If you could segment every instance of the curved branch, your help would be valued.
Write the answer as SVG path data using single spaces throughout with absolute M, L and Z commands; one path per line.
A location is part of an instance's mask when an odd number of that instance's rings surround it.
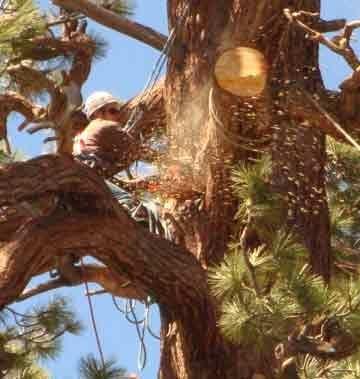
M 289 8 L 284 9 L 284 13 L 288 20 L 302 30 L 309 34 L 310 38 L 322 44 L 328 48 L 335 53 L 343 57 L 350 67 L 355 71 L 360 65 L 360 60 L 357 56 L 354 50 L 350 44 L 350 38 L 352 34 L 355 29 L 360 27 L 360 21 L 356 21 L 346 24 L 342 32 L 338 35 L 330 39 L 317 30 L 312 28 L 298 18 L 304 14 L 304 12 L 292 12 Z
M 8 113 L 13 112 L 17 112 L 23 115 L 27 119 L 32 121 L 39 119 L 41 115 L 45 113 L 45 109 L 35 104 L 31 103 L 28 99 L 21 95 L 15 92 L 9 91 L 4 94 L 0 94 L 0 100 L 1 110 L 8 110 Z
M 58 6 L 77 12 L 79 12 L 83 14 L 97 22 L 110 28 L 118 31 L 140 41 L 158 50 L 162 50 L 166 41 L 167 37 L 151 28 L 130 20 L 124 17 L 122 17 L 114 13 L 87 0 L 53 0 L 53 3 Z
M 11 112 L 17 112 L 21 114 L 25 117 L 26 121 L 21 124 L 22 125 L 28 124 L 30 122 L 40 120 L 46 113 L 45 109 L 40 107 L 37 105 L 32 103 L 25 98 L 21 95 L 10 91 L 4 94 L 0 94 L 0 139 L 3 139 L 5 142 L 5 146 L 8 154 L 12 153 L 11 150 L 10 144 L 7 137 L 8 133 L 7 126 L 7 121 L 8 117 Z
M 48 91 L 51 96 L 55 96 L 59 89 L 55 87 L 55 83 L 46 76 L 46 74 L 39 70 L 33 68 L 33 67 L 22 64 L 16 64 L 8 67 L 6 71 L 14 81 L 21 85 L 25 84 L 30 83 L 29 85 L 33 91 L 40 92 L 44 90 Z
M 22 292 L 43 261 L 57 255 L 66 254 L 70 251 L 76 254 L 85 254 L 84 245 L 88 253 L 105 263 L 112 271 L 129 281 L 141 293 L 153 294 L 159 303 L 184 307 L 187 302 L 203 300 L 206 294 L 206 280 L 204 272 L 194 257 L 186 251 L 172 244 L 149 233 L 139 225 L 131 221 L 124 211 L 123 218 L 106 216 L 77 214 L 67 215 L 49 220 L 44 224 L 44 220 L 31 223 L 16 234 L 13 241 L 1 249 L 0 274 L 0 307 L 14 301 Z M 92 272 L 93 278 L 99 274 Z M 99 276 L 95 280 L 100 281 Z
M 40 218 L 25 225 L 14 234 L 12 241 L 1 248 L 0 261 L 0 307 L 16 299 L 22 292 L 29 281 L 49 259 L 71 253 L 77 255 L 91 255 L 97 258 L 116 274 L 129 281 L 141 293 L 151 294 L 160 304 L 178 307 L 191 306 L 195 303 L 202 307 L 208 305 L 206 275 L 197 260 L 186 250 L 147 232 L 145 228 L 133 221 L 115 202 L 106 186 L 91 169 L 77 164 L 67 157 L 45 156 L 26 162 L 15 164 L 0 170 L 0 204 L 10 204 L 18 201 L 40 196 L 45 193 L 54 193 L 61 197 L 71 196 L 76 198 L 76 203 L 81 203 L 84 197 L 91 195 L 92 208 L 63 210 L 46 217 Z
M 88 167 L 75 162 L 70 156 L 45 155 L 25 162 L 17 162 L 0 167 L 0 206 L 15 204 L 20 201 L 25 201 L 30 199 L 39 198 L 45 194 L 57 193 L 66 194 L 66 193 L 89 194 L 95 199 L 100 200 L 99 204 L 93 204 L 96 206 L 102 207 L 104 211 L 108 210 L 108 203 L 106 197 L 109 191 L 102 178 L 98 176 Z M 114 201 L 110 203 L 110 208 L 114 206 Z

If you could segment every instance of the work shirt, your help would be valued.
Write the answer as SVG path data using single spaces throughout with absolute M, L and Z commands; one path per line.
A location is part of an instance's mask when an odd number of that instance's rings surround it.
M 115 171 L 120 171 L 130 166 L 135 161 L 139 159 L 140 150 L 139 145 L 140 141 L 135 140 L 122 130 L 122 126 L 117 122 L 100 119 L 96 119 L 91 121 L 84 131 L 79 134 L 74 138 L 73 153 L 74 156 L 85 155 L 93 155 L 102 160 L 108 166 L 112 166 Z

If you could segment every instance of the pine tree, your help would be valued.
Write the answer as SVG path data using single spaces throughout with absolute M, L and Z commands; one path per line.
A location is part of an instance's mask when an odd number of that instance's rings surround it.
M 222 304 L 222 313 L 219 323 L 225 337 L 234 343 L 242 344 L 246 347 L 256 346 L 259 355 L 264 355 L 270 350 L 274 350 L 279 361 L 278 377 L 308 379 L 324 377 L 342 379 L 359 376 L 358 365 L 360 336 L 359 329 L 360 285 L 355 262 L 358 258 L 352 247 L 358 238 L 360 225 L 358 218 L 358 177 L 355 173 L 360 162 L 360 155 L 357 150 L 329 139 L 328 144 L 329 163 L 327 169 L 327 186 L 331 209 L 332 244 L 334 248 L 335 270 L 332 283 L 328 286 L 321 277 L 312 274 L 308 262 L 308 253 L 285 223 L 284 212 L 288 198 L 280 198 L 272 188 L 271 177 L 271 159 L 265 155 L 260 161 L 241 165 L 235 168 L 233 174 L 233 190 L 241 205 L 237 214 L 239 228 L 230 247 L 230 253 L 221 264 L 211 270 L 209 278 L 213 293 Z M 248 224 L 257 236 L 257 247 L 247 248 Z M 250 220 L 245 229 L 242 220 Z M 350 351 L 352 356 L 347 358 Z
M 114 360 L 107 360 L 104 365 L 91 354 L 87 356 L 80 359 L 79 365 L 80 379 L 120 379 L 127 378 L 125 369 L 117 366 Z
M 54 359 L 61 353 L 61 337 L 66 333 L 77 335 L 81 332 L 82 328 L 81 324 L 77 321 L 74 312 L 70 309 L 67 299 L 56 297 L 47 304 L 42 306 L 35 306 L 25 313 L 21 313 L 8 306 L 1 314 L 1 320 L 2 326 L 0 332 L 0 361 L 1 377 L 7 378 L 30 379 L 41 379 L 49 377 L 45 370 L 38 365 L 39 362 L 50 359 Z
M 358 136 L 359 110 L 359 62 L 350 37 L 359 24 L 338 20 L 325 21 L 320 18 L 320 0 L 294 0 L 264 1 L 242 0 L 206 1 L 168 0 L 169 38 L 127 18 L 128 11 L 119 2 L 54 0 L 59 9 L 55 17 L 34 16 L 36 26 L 14 28 L 26 2 L 1 2 L 13 19 L 2 41 L 4 50 L 0 118 L 1 138 L 6 139 L 6 120 L 11 110 L 23 114 L 26 120 L 19 127 L 32 133 L 47 128 L 53 131 L 58 153 L 7 165 L 0 169 L 0 238 L 1 244 L 0 307 L 30 294 L 25 288 L 30 278 L 46 270 L 55 269 L 56 277 L 38 287 L 31 295 L 58 286 L 73 286 L 92 280 L 114 295 L 146 301 L 148 296 L 159 305 L 161 320 L 162 353 L 159 377 L 163 379 L 259 379 L 358 375 L 358 365 L 344 360 L 355 358 L 359 342 L 358 311 L 359 287 L 357 283 L 358 200 L 356 171 L 357 157 L 351 149 L 329 142 L 330 153 L 326 154 L 325 134 L 355 142 L 349 135 Z M 136 224 L 122 208 L 131 208 L 132 201 L 110 191 L 104 182 L 107 172 L 93 170 L 70 158 L 73 134 L 87 124 L 81 109 L 81 90 L 101 45 L 86 33 L 85 14 L 162 51 L 168 57 L 166 80 L 155 85 L 151 82 L 146 92 L 121 107 L 121 123 L 136 130 L 133 144 L 125 143 L 118 164 L 136 150 L 145 160 L 160 166 L 155 181 L 132 177 L 128 170 L 118 179 L 135 198 L 140 192 L 150 198 L 157 192 L 160 205 L 152 214 L 164 227 L 147 232 L 143 225 L 151 220 L 149 211 Z M 342 56 L 353 71 L 336 93 L 329 93 L 323 85 L 318 59 L 319 42 Z M 102 264 L 80 264 L 83 255 L 90 255 Z M 157 78 L 165 62 L 160 59 L 152 78 Z M 338 34 L 330 40 L 324 34 L 330 30 Z M 24 258 L 34 263 L 23 268 Z M 207 280 L 210 269 L 211 291 Z

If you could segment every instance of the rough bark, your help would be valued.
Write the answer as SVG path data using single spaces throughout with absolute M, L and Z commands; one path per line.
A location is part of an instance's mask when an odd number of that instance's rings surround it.
M 0 207 L 13 206 L 21 201 L 32 205 L 36 198 L 45 197 L 50 199 L 39 215 L 30 214 L 11 219 L 10 235 L 2 236 L 3 245 L 0 257 L 0 307 L 17 298 L 33 275 L 58 266 L 58 257 L 92 255 L 104 265 L 117 282 L 129 281 L 137 295 L 150 294 L 159 304 L 162 322 L 161 331 L 162 337 L 160 379 L 252 379 L 257 374 L 273 379 L 273 352 L 269 349 L 268 355 L 259 357 L 254 351 L 247 351 L 224 340 L 216 323 L 218 312 L 214 299 L 210 295 L 206 280 L 206 269 L 223 258 L 232 235 L 233 218 L 237 205 L 231 195 L 231 164 L 256 157 L 264 150 L 271 151 L 275 163 L 273 184 L 288 202 L 288 225 L 295 228 L 309 250 L 313 271 L 330 280 L 330 246 L 329 221 L 324 186 L 325 143 L 323 131 L 335 130 L 321 117 L 306 118 L 314 113 L 311 107 L 296 105 L 304 99 L 296 94 L 296 88 L 310 92 L 324 93 L 318 66 L 317 45 L 305 39 L 302 30 L 292 28 L 283 14 L 284 7 L 319 12 L 320 0 L 242 0 L 206 1 L 168 0 L 170 27 L 176 26 L 175 46 L 170 53 L 165 87 L 159 86 L 145 101 L 144 115 L 138 127 L 146 137 L 150 137 L 155 129 L 167 130 L 170 148 L 164 163 L 164 182 L 175 166 L 179 175 L 172 179 L 173 188 L 167 189 L 167 211 L 177 224 L 179 246 L 151 235 L 127 216 L 112 199 L 105 185 L 95 173 L 65 157 L 45 157 L 3 168 L 0 172 Z M 221 90 L 213 79 L 213 69 L 217 58 L 227 49 L 238 46 L 256 47 L 265 55 L 269 69 L 268 87 L 259 98 L 240 99 Z M 123 107 L 124 121 L 139 100 L 135 99 Z M 117 288 L 102 282 L 107 291 L 116 293 Z
M 194 196 L 202 197 L 204 208 L 185 215 L 184 198 L 172 199 L 171 211 L 176 219 L 182 222 L 185 245 L 200 261 L 204 267 L 219 261 L 224 255 L 232 234 L 233 218 L 236 207 L 230 192 L 230 166 L 240 159 L 244 160 L 253 157 L 268 144 L 271 135 L 271 151 L 275 163 L 273 184 L 286 197 L 290 191 L 294 193 L 294 199 L 289 199 L 288 225 L 295 228 L 309 250 L 313 270 L 328 280 L 330 276 L 330 241 L 329 220 L 324 187 L 324 165 L 325 155 L 324 134 L 315 128 L 302 128 L 300 124 L 303 120 L 293 116 L 288 107 L 290 90 L 287 83 L 294 83 L 308 91 L 323 90 L 318 64 L 317 45 L 304 38 L 303 32 L 292 29 L 283 15 L 283 9 L 289 7 L 315 12 L 319 11 L 320 2 L 315 0 L 303 1 L 224 1 L 190 2 L 179 0 L 168 1 L 170 25 L 177 28 L 177 46 L 170 58 L 166 83 L 166 95 L 170 146 L 169 161 L 176 161 L 179 166 L 191 166 L 194 187 L 201 189 L 201 196 L 194 189 Z M 269 69 L 268 87 L 259 99 L 239 99 L 221 90 L 213 80 L 213 71 L 216 60 L 223 51 L 239 46 L 248 46 L 257 48 L 266 56 Z M 174 339 L 164 338 L 163 348 L 169 358 L 161 360 L 161 378 L 218 377 L 214 374 L 219 359 L 213 361 L 210 367 L 203 365 L 203 371 L 194 376 L 195 366 L 184 374 L 177 365 L 185 351 L 191 351 L 195 346 L 179 346 Z M 255 372 L 247 362 L 238 372 L 235 367 L 231 377 L 250 378 Z M 257 363 L 257 370 L 269 377 L 266 360 L 271 358 L 271 352 L 268 357 L 262 357 Z M 163 318 L 163 326 L 169 323 L 166 313 L 160 308 Z M 184 176 L 182 186 L 189 179 Z M 229 347 L 233 357 L 237 353 Z M 315 204 L 317 212 L 310 211 Z M 243 143 L 251 139 L 254 144 Z M 247 360 L 243 351 L 243 364 Z

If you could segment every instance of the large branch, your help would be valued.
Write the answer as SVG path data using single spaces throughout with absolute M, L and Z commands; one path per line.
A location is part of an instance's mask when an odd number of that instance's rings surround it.
M 162 50 L 166 41 L 167 37 L 151 28 L 130 20 L 95 4 L 87 0 L 53 0 L 53 3 L 58 6 L 77 12 L 79 12 L 99 23 L 129 36 L 142 42 L 158 50 Z
M 17 162 L 9 165 L 5 165 L 0 168 L 0 206 L 15 204 L 19 202 L 42 197 L 46 195 L 59 193 L 64 194 L 71 192 L 82 194 L 91 194 L 95 199 L 99 199 L 99 203 L 92 206 L 98 206 L 105 210 L 107 206 L 111 207 L 116 203 L 107 201 L 106 196 L 109 192 L 107 187 L 101 177 L 95 176 L 91 169 L 83 165 L 75 163 L 71 157 L 62 157 L 55 155 L 46 155 L 24 162 Z
M 207 287 L 205 274 L 198 262 L 189 252 L 167 241 L 149 233 L 143 227 L 136 223 L 118 206 L 105 186 L 92 170 L 82 166 L 65 157 L 45 156 L 26 162 L 3 168 L 0 172 L 0 204 L 10 204 L 27 199 L 41 196 L 45 193 L 54 193 L 62 197 L 75 196 L 80 203 L 84 194 L 92 196 L 91 204 L 96 204 L 94 208 L 59 212 L 31 222 L 24 226 L 13 236 L 13 240 L 0 249 L 0 307 L 16 299 L 22 292 L 29 281 L 45 263 L 57 256 L 63 256 L 70 253 L 78 256 L 91 254 L 102 262 L 116 274 L 131 282 L 132 286 L 147 294 L 151 294 L 162 305 L 181 307 L 196 303 L 203 307 L 206 301 Z

